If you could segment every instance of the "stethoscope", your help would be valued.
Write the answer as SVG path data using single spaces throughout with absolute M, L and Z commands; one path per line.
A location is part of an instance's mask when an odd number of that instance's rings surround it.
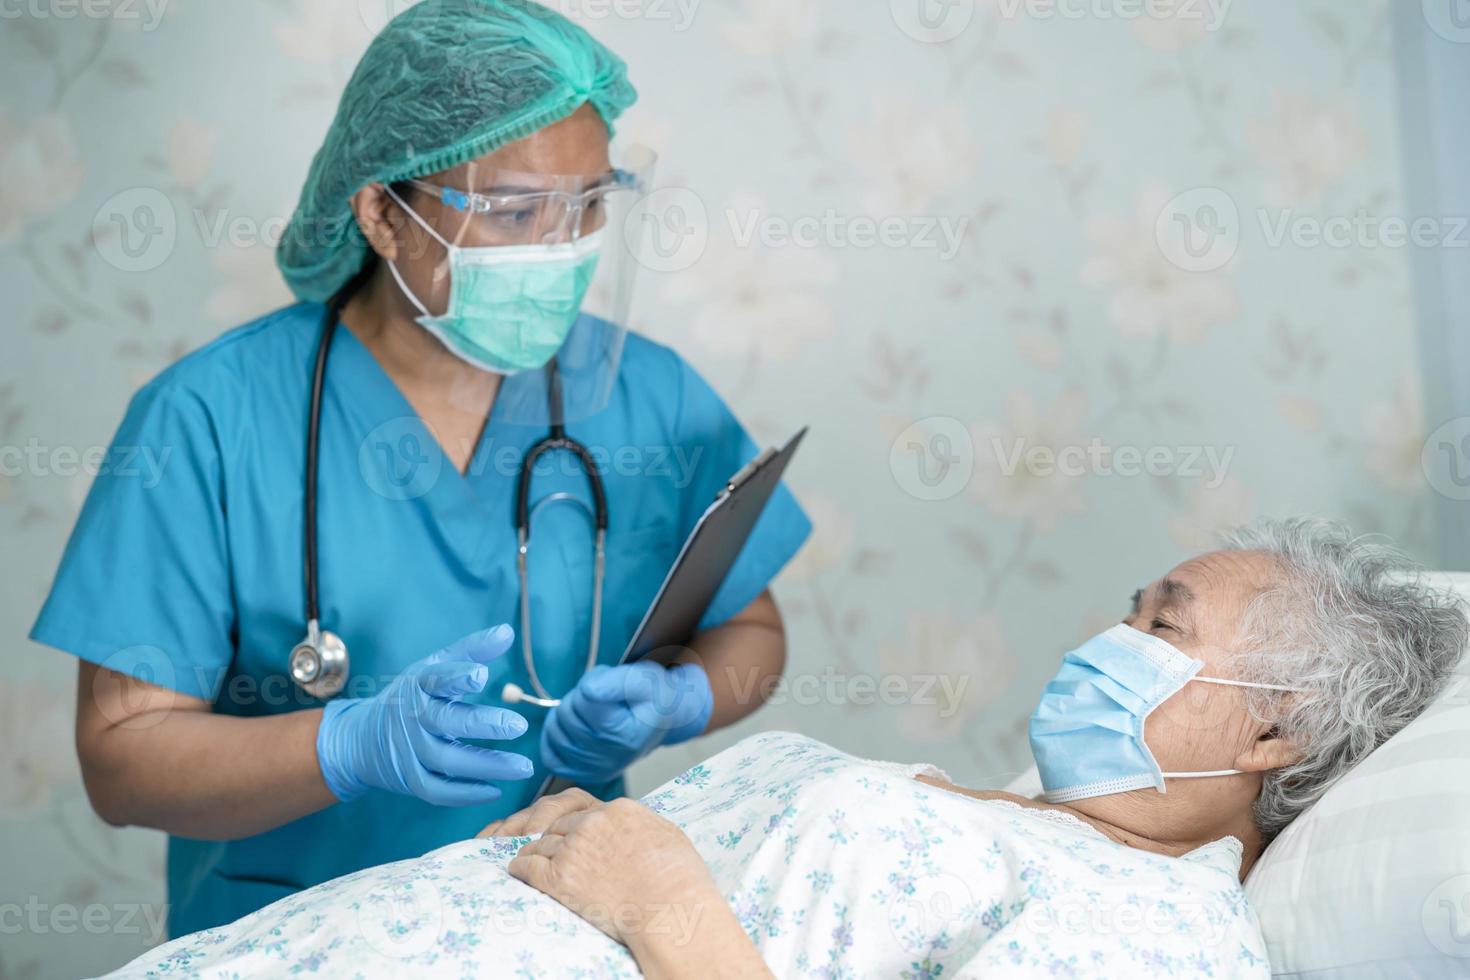
M 521 464 L 516 493 L 517 571 L 520 590 L 520 638 L 523 661 L 535 694 L 528 694 L 514 683 L 505 684 L 501 697 L 507 703 L 522 702 L 550 709 L 560 702 L 546 689 L 537 672 L 532 644 L 529 578 L 529 557 L 532 525 L 537 515 L 550 506 L 567 503 L 576 505 L 592 519 L 595 529 L 592 617 L 585 672 L 596 666 L 601 622 L 608 515 L 605 487 L 595 461 L 586 447 L 566 434 L 560 373 L 555 358 L 547 366 L 550 433 L 530 449 Z M 339 319 L 330 304 L 316 352 L 308 420 L 304 490 L 304 580 L 307 633 L 289 654 L 289 672 L 295 684 L 318 699 L 331 699 L 346 686 L 350 662 L 346 645 L 339 635 L 320 628 L 317 528 L 318 464 L 323 391 L 330 345 Z M 542 456 L 562 449 L 576 456 L 586 476 L 593 502 L 590 506 L 576 495 L 566 491 L 550 494 L 531 507 L 529 500 L 534 466 Z

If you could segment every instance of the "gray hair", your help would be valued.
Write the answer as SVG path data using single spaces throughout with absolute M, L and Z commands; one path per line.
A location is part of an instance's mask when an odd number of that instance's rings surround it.
M 1290 695 L 1254 690 L 1249 699 L 1252 712 L 1305 754 L 1300 761 L 1266 774 L 1255 808 L 1255 820 L 1268 841 L 1324 794 L 1331 785 L 1422 712 L 1442 690 L 1465 649 L 1470 630 L 1462 601 L 1419 580 L 1415 566 L 1390 545 L 1353 535 L 1341 524 L 1322 520 L 1267 521 L 1223 535 L 1224 549 L 1261 552 L 1273 559 L 1281 574 L 1249 602 L 1242 623 L 1243 644 L 1235 660 L 1241 679 L 1305 688 L 1307 693 Z

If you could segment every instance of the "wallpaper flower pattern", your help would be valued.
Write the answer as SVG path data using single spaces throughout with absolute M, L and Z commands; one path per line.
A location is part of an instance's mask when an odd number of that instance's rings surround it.
M 973 784 L 998 784 L 1027 765 L 1023 720 L 1061 652 L 1119 616 L 1130 591 L 1206 542 L 1211 530 L 1261 514 L 1333 515 L 1419 550 L 1429 538 L 1408 255 L 1367 242 L 1305 246 L 1272 234 L 1283 223 L 1402 209 L 1389 29 L 1385 2 L 1234 4 L 1216 21 L 1099 15 L 1137 5 L 1074 5 L 1084 16 L 1043 15 L 1040 5 L 994 0 L 947 5 L 963 22 L 933 23 L 894 3 L 659 0 L 624 4 L 560 3 L 626 57 L 644 97 L 621 131 L 661 151 L 659 182 L 680 204 L 661 215 L 698 237 L 692 261 L 642 277 L 636 326 L 677 347 L 709 376 L 763 442 L 814 427 L 790 479 L 817 523 L 812 542 L 777 585 L 792 639 L 788 681 L 747 725 L 646 760 L 633 774 L 640 793 L 754 729 L 795 729 L 862 756 L 930 760 Z M 116 1 L 69 19 L 33 11 L 0 31 L 0 282 L 8 298 L 0 372 L 0 521 L 10 560 L 0 581 L 6 653 L 0 672 L 0 905 L 21 909 L 27 926 L 0 947 L 0 978 L 72 975 L 119 965 L 155 940 L 137 909 L 162 904 L 160 835 L 105 827 L 89 811 L 71 748 L 74 663 L 24 640 L 89 482 L 87 456 L 106 444 L 133 389 L 184 352 L 287 299 L 270 254 L 340 90 L 372 30 L 403 5 L 392 0 L 283 0 L 222 6 Z M 1237 211 L 1231 254 L 1201 262 L 1198 237 L 1219 214 L 1196 208 L 1199 225 L 1176 233 L 1161 217 L 1192 193 Z M 105 909 L 103 929 L 65 928 L 57 909 Z

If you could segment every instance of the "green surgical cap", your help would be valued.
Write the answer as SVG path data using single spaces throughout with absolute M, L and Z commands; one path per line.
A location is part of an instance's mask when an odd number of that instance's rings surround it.
M 552 10 L 530 0 L 425 0 L 397 15 L 371 43 L 349 81 L 323 145 L 315 155 L 301 197 L 277 251 L 277 263 L 288 285 L 300 300 L 326 301 L 361 269 L 369 250 L 352 214 L 348 199 L 365 185 L 419 177 L 463 164 L 569 116 L 584 103 L 591 103 L 612 131 L 613 121 L 637 99 L 623 62 L 584 30 Z

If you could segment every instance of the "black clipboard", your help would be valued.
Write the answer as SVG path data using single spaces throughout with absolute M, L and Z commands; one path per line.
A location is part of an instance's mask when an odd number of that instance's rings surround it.
M 646 659 L 667 665 L 683 653 L 696 628 L 732 568 L 807 431 L 805 426 L 780 449 L 767 449 L 730 478 L 691 531 L 673 565 L 620 660 L 621 665 Z
M 803 427 L 780 449 L 768 448 L 731 477 L 693 528 L 619 662 L 624 664 L 646 659 L 667 665 L 682 654 L 721 585 L 727 577 L 809 428 Z M 536 798 L 562 791 L 574 784 L 549 775 L 536 794 Z

